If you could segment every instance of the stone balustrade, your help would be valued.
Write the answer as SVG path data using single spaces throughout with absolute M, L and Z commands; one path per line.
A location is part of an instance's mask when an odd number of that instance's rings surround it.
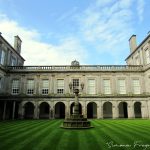
M 66 65 L 64 66 L 8 66 L 7 69 L 9 71 L 143 71 L 143 66 L 139 65 L 138 66 L 134 65 L 88 65 L 74 66 Z

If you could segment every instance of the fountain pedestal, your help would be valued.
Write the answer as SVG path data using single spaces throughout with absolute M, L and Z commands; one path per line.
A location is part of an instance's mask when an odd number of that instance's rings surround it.
M 86 129 L 93 128 L 93 126 L 91 126 L 91 122 L 86 119 L 88 118 L 84 118 L 84 116 L 80 114 L 79 113 L 79 103 L 78 96 L 79 90 L 77 89 L 74 90 L 75 96 L 75 103 L 74 110 L 73 114 L 68 118 L 64 118 L 66 119 L 64 120 L 62 125 L 61 128 L 70 129 Z

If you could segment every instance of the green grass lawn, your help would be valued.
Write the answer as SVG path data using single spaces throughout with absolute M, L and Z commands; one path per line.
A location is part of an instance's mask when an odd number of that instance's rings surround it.
M 104 150 L 108 149 L 113 150 L 124 150 L 133 149 L 137 150 L 137 149 L 141 150 L 145 149 L 146 150 L 150 149 L 150 120 L 92 120 L 92 124 L 95 128 L 83 130 L 71 130 L 59 128 L 63 120 L 24 120 L 22 121 L 8 121 L 0 122 L 0 150 L 56 150 L 54 149 L 61 150 Z M 147 148 L 146 146 L 147 143 Z

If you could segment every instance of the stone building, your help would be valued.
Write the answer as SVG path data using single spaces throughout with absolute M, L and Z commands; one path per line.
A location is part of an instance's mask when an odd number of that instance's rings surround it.
M 130 50 L 130 54 L 126 59 L 127 65 L 82 65 L 76 60 L 71 63 L 71 65 L 66 66 L 24 66 L 24 58 L 20 55 L 21 51 L 21 39 L 17 36 L 15 36 L 14 47 L 7 42 L 0 33 L 0 120 L 11 119 L 35 119 L 46 118 L 50 119 L 55 118 L 63 118 L 70 115 L 74 110 L 74 99 L 73 88 L 79 88 L 80 92 L 79 98 L 80 106 L 80 113 L 89 118 L 131 118 L 150 118 L 150 34 L 138 45 L 136 43 L 136 37 L 134 34 L 129 40 Z

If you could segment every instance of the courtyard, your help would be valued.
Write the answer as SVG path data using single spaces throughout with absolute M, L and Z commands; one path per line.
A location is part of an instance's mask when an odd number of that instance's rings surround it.
M 133 120 L 119 119 L 121 120 L 98 120 L 94 119 L 96 120 L 91 120 L 92 124 L 95 128 L 84 130 L 70 130 L 59 128 L 63 120 L 24 120 L 8 121 L 4 121 L 0 122 L 0 149 L 3 150 L 84 150 L 92 150 L 90 149 L 98 150 L 108 150 L 106 149 L 115 150 L 137 149 L 136 150 L 150 149 L 150 120 L 137 119 Z

